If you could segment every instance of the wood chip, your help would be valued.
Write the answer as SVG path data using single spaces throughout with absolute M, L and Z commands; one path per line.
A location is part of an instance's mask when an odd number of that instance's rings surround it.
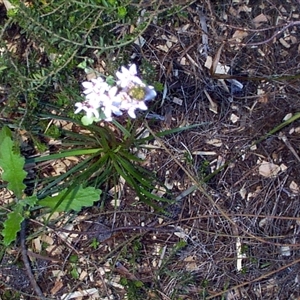
M 279 41 L 282 45 L 283 46 L 286 48 L 290 48 L 290 46 L 286 41 L 285 39 L 281 38 L 280 37 Z
M 280 171 L 280 166 L 277 165 L 271 162 L 262 161 L 262 162 L 259 167 L 259 174 L 265 177 L 270 178 L 268 177 L 273 177 L 277 176 L 277 175 Z
M 179 98 L 175 97 L 173 99 L 173 103 L 177 104 L 178 105 L 182 106 L 183 100 Z
M 289 186 L 289 187 L 293 194 L 298 194 L 300 193 L 300 189 L 298 184 L 294 181 L 292 181 Z
M 261 26 L 265 24 L 262 24 L 268 22 L 268 18 L 263 14 L 259 14 L 261 15 L 256 16 L 252 21 L 255 27 L 255 28 L 259 28 Z
M 234 124 L 238 122 L 239 118 L 238 116 L 232 113 L 230 117 L 231 122 Z
M 50 292 L 51 292 L 51 296 L 52 294 L 53 296 L 57 294 L 57 292 L 65 285 L 61 282 L 63 281 L 58 280 L 60 281 L 56 281 L 53 287 Z
M 65 300 L 73 299 L 85 296 L 86 296 L 90 297 L 87 299 L 99 299 L 99 293 L 97 289 L 93 288 L 89 289 L 83 290 L 82 291 L 78 291 L 71 293 L 62 295 L 60 299 Z M 123 286 L 122 287 L 123 289 Z
M 218 139 L 214 138 L 215 139 L 208 139 L 206 140 L 206 144 L 212 145 L 216 147 L 221 147 L 222 145 L 222 141 Z
M 248 36 L 248 33 L 246 31 L 242 30 L 236 30 L 233 35 L 232 37 L 233 39 L 241 41 L 244 38 Z

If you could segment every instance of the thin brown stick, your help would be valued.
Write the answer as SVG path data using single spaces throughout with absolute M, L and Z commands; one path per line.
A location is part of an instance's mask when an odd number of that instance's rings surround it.
M 294 21 L 290 22 L 284 26 L 279 30 L 276 32 L 269 38 L 260 42 L 249 43 L 245 43 L 235 42 L 230 41 L 230 44 L 235 44 L 243 46 L 257 46 L 269 43 L 270 42 L 280 34 L 284 32 L 287 29 L 292 26 L 296 26 L 300 25 L 300 21 Z M 255 29 L 257 30 L 250 30 L 253 32 L 258 32 L 263 31 L 259 29 Z M 248 29 L 243 29 L 243 31 L 251 31 Z M 266 30 L 272 28 L 272 27 L 268 28 L 263 30 Z M 226 43 L 226 41 L 223 42 Z
M 21 251 L 22 257 L 24 264 L 26 272 L 30 281 L 32 287 L 34 291 L 39 298 L 40 299 L 45 299 L 45 298 L 39 286 L 36 281 L 34 276 L 32 270 L 27 254 L 26 241 L 26 225 L 24 220 L 21 225 L 20 237 Z
M 220 296 L 226 294 L 229 290 L 233 290 L 238 289 L 242 287 L 246 286 L 252 283 L 258 282 L 275 274 L 281 271 L 299 263 L 300 261 L 300 259 L 298 259 L 294 261 L 279 268 L 275 270 L 262 275 L 252 280 L 230 287 L 231 288 L 217 293 L 215 293 L 211 296 L 205 298 L 208 299 L 215 299 L 216 296 Z

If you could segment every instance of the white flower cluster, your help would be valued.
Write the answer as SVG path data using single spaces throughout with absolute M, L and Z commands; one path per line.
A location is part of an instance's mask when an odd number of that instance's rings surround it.
M 75 113 L 79 113 L 82 110 L 86 112 L 86 117 L 96 122 L 101 120 L 112 121 L 112 114 L 119 116 L 127 111 L 128 115 L 132 118 L 136 118 L 135 109 L 147 110 L 146 102 L 152 100 L 156 95 L 154 87 L 146 85 L 137 75 L 137 69 L 135 64 L 132 64 L 129 69 L 122 67 L 120 72 L 116 72 L 117 81 L 115 86 L 111 86 L 108 84 L 100 77 L 82 83 L 85 90 L 83 92 L 85 95 L 85 101 L 76 103 L 76 108 Z

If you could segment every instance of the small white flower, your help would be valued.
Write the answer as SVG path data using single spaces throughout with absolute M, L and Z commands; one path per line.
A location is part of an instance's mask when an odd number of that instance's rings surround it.
M 144 101 L 142 101 L 136 100 L 131 97 L 125 92 L 123 91 L 118 94 L 118 97 L 122 100 L 120 104 L 120 109 L 124 111 L 127 111 L 129 116 L 132 118 L 136 118 L 135 110 L 137 109 L 146 110 L 148 109 Z
M 94 94 L 99 95 L 99 96 L 109 89 L 109 85 L 100 77 L 93 79 L 90 81 L 83 82 L 82 84 L 85 89 L 83 92 L 85 95 Z
M 132 119 L 136 118 L 135 110 L 138 109 L 143 110 L 147 110 L 148 108 L 144 102 L 140 102 L 136 101 L 135 102 L 128 110 L 128 114 Z
M 118 116 L 122 115 L 122 111 L 120 109 L 121 100 L 116 94 L 118 90 L 118 88 L 116 87 L 112 87 L 108 92 L 107 94 L 102 95 L 102 105 L 101 109 L 104 114 L 106 118 L 105 120 L 107 121 L 111 121 L 112 119 L 111 114 L 112 116 L 112 113 Z
M 85 100 L 84 102 L 75 104 L 76 108 L 75 113 L 78 113 L 83 110 L 89 118 L 94 117 L 98 120 L 103 119 L 107 121 L 112 121 L 112 115 L 121 116 L 125 110 L 131 118 L 136 118 L 135 112 L 137 109 L 144 110 L 148 109 L 145 102 L 153 99 L 156 95 L 156 93 L 153 86 L 149 86 L 143 83 L 141 79 L 137 75 L 137 68 L 135 64 L 132 64 L 129 68 L 121 67 L 121 71 L 115 72 L 118 79 L 116 86 L 112 87 L 110 86 L 100 77 L 82 83 L 84 88 Z
M 99 119 L 99 113 L 98 108 L 93 107 L 88 104 L 89 103 L 83 102 L 84 103 L 77 102 L 79 103 L 75 103 L 75 105 L 77 108 L 74 113 L 76 114 L 83 110 L 86 112 L 87 117 L 91 118 L 92 117 L 97 117 L 95 118 Z
M 118 85 L 123 88 L 129 87 L 131 83 L 136 84 L 143 84 L 143 83 L 139 77 L 137 75 L 137 69 L 135 64 L 132 64 L 129 69 L 124 68 L 126 67 L 121 67 L 121 72 L 117 71 L 116 74 L 116 75 L 119 80 L 117 81 L 117 85 Z

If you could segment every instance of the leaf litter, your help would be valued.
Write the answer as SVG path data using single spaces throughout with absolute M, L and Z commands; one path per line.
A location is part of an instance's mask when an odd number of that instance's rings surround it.
M 299 28 L 295 26 L 285 31 L 269 43 L 249 47 L 238 44 L 271 38 L 277 30 L 251 31 L 279 25 L 271 22 L 269 16 L 276 14 L 279 24 L 292 20 L 297 12 L 297 1 L 287 1 L 288 5 L 276 0 L 255 6 L 248 1 L 233 1 L 220 9 L 217 3 L 206 1 L 198 5 L 191 3 L 187 10 L 188 18 L 178 17 L 166 24 L 154 25 L 156 31 L 150 30 L 145 32 L 141 44 L 144 58 L 158 59 L 152 63 L 158 66 L 160 79 L 166 86 L 164 105 L 152 112 L 165 117 L 167 111 L 172 111 L 171 122 L 167 125 L 173 128 L 185 124 L 205 124 L 197 130 L 193 129 L 183 134 L 173 134 L 163 141 L 172 152 L 173 158 L 160 147 L 144 152 L 147 167 L 164 180 L 177 183 L 167 186 L 173 198 L 186 191 L 175 204 L 167 206 L 168 217 L 160 216 L 137 200 L 133 191 L 122 183 L 117 191 L 118 205 L 108 202 L 102 210 L 97 206 L 81 211 L 72 222 L 64 219 L 52 229 L 45 229 L 42 223 L 30 222 L 32 231 L 39 235 L 32 243 L 30 251 L 41 255 L 41 245 L 44 245 L 47 267 L 38 279 L 44 293 L 56 299 L 80 299 L 88 295 L 89 299 L 115 299 L 115 295 L 125 298 L 127 292 L 121 279 L 143 282 L 144 298 L 164 295 L 168 298 L 185 296 L 189 299 L 198 299 L 200 294 L 211 300 L 223 296 L 227 299 L 259 298 L 268 299 L 295 299 L 300 296 L 298 291 L 299 279 L 299 182 L 300 174 L 297 156 L 299 152 L 299 121 L 281 130 L 283 135 L 275 134 L 266 138 L 254 147 L 250 147 L 253 141 L 259 139 L 283 121 L 285 115 L 300 111 L 299 81 L 273 81 L 271 85 L 263 81 L 250 80 L 255 77 L 295 73 L 294 65 L 300 60 L 297 42 Z M 2 258 L 1 280 L 10 279 L 5 283 L 17 290 L 32 292 L 24 280 L 13 279 L 20 270 L 11 266 L 16 249 Z M 225 75 L 237 75 L 237 81 L 244 77 L 242 89 L 234 90 L 228 81 L 213 78 L 204 66 L 207 59 L 206 52 L 212 57 L 218 56 L 216 64 L 222 63 Z M 216 207 L 196 189 L 191 189 L 192 183 L 181 168 L 174 161 L 179 155 L 184 165 L 204 186 L 229 219 L 224 218 Z M 52 164 L 51 168 L 58 174 L 64 170 L 61 162 Z M 220 38 L 235 39 L 220 51 Z M 75 265 L 68 258 L 75 253 L 79 258 Z M 226 166 L 207 181 L 212 171 Z M 70 272 L 72 266 L 80 276 L 76 279 Z M 171 232 L 161 230 L 171 227 L 179 230 Z M 140 227 L 146 226 L 154 229 L 143 231 Z M 59 232 L 60 227 L 74 232 Z M 199 8 L 203 13 L 205 18 L 199 16 Z M 58 265 L 57 258 L 65 264 Z M 36 265 L 36 270 L 41 270 L 42 266 Z M 3 193 L 2 203 L 7 202 Z M 189 284 L 184 283 L 186 278 L 190 279 Z M 125 228 L 118 231 L 112 231 L 117 228 Z M 158 121 L 158 127 L 164 125 Z

